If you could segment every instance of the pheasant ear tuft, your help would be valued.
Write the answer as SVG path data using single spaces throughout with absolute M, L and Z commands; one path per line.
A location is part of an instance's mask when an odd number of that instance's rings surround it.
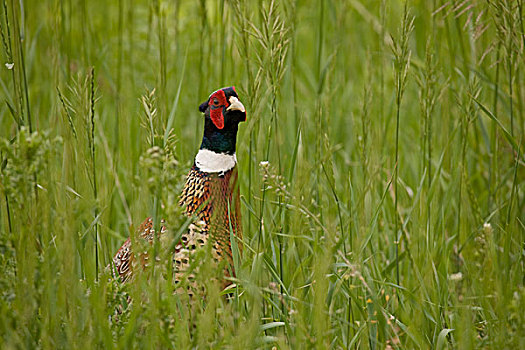
M 199 111 L 202 113 L 204 113 L 208 107 L 208 101 L 204 102 L 199 106 Z

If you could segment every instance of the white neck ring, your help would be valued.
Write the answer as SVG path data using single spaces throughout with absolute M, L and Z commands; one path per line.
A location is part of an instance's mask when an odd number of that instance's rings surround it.
M 231 155 L 223 153 L 218 153 L 205 149 L 200 149 L 197 154 L 195 158 L 195 164 L 200 170 L 204 172 L 215 173 L 223 173 L 227 171 L 232 169 L 236 165 L 237 161 L 235 153 Z

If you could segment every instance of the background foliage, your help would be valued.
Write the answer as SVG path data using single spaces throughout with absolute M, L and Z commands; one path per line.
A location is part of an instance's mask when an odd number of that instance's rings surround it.
M 3 348 L 140 348 L 147 347 L 306 348 L 524 348 L 525 176 L 523 146 L 525 87 L 523 1 L 502 0 L 336 1 L 290 0 L 277 2 L 257 0 L 172 1 L 100 0 L 7 1 L 1 5 L 2 65 L 0 72 L 1 200 L 0 209 L 0 339 Z M 188 223 L 181 217 L 176 199 L 200 142 L 203 121 L 196 108 L 214 89 L 235 84 L 248 113 L 248 121 L 241 125 L 237 153 L 240 167 L 244 236 L 235 289 L 228 300 L 212 277 L 218 272 L 203 268 L 196 278 L 207 286 L 207 298 L 193 303 L 175 291 L 166 258 L 125 287 L 113 282 L 106 267 L 117 248 L 146 216 L 167 218 L 169 233 L 156 253 L 163 257 Z

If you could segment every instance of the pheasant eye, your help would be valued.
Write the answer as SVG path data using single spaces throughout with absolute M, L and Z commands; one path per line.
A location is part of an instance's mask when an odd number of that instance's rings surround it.
M 218 106 L 219 104 L 219 103 L 218 99 L 214 98 L 213 100 L 213 104 L 214 106 Z

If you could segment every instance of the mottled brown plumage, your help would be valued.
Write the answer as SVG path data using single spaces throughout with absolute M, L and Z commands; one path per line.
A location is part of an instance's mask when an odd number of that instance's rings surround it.
M 215 173 L 203 173 L 194 165 L 188 175 L 179 202 L 185 209 L 185 215 L 196 218 L 195 222 L 190 225 L 187 231 L 182 234 L 181 240 L 175 247 L 174 258 L 176 278 L 182 276 L 189 266 L 193 252 L 204 246 L 211 239 L 213 257 L 217 262 L 225 258 L 232 264 L 232 251 L 230 237 L 230 227 L 236 237 L 241 239 L 242 235 L 239 202 L 239 193 L 237 185 L 237 171 L 236 167 L 222 175 Z M 131 247 L 131 239 L 129 238 L 117 252 L 113 259 L 115 271 L 123 282 L 128 281 L 132 275 L 132 264 L 134 257 Z M 147 218 L 140 226 L 137 231 L 138 237 L 152 243 L 154 236 L 154 224 L 151 218 Z M 162 225 L 161 234 L 165 234 L 166 230 Z
M 232 256 L 230 237 L 230 227 L 237 238 L 242 238 L 240 213 L 239 192 L 237 184 L 238 176 L 236 167 L 228 171 L 224 174 L 214 173 L 205 173 L 201 171 L 194 165 L 189 173 L 183 190 L 180 199 L 179 204 L 185 208 L 185 214 L 188 216 L 193 216 L 197 217 L 202 231 L 210 234 L 214 244 L 214 248 L 219 256 L 225 255 L 231 263 Z M 183 244 L 186 237 L 184 234 L 181 239 Z
M 131 249 L 131 238 L 128 238 L 117 252 L 113 258 L 114 274 L 115 276 L 119 276 L 122 282 L 128 281 L 132 276 L 132 266 L 134 255 Z M 154 237 L 154 226 L 152 218 L 148 217 L 139 227 L 137 231 L 139 238 L 147 241 L 152 242 Z M 144 266 L 146 263 L 147 255 L 141 254 Z M 165 226 L 161 226 L 161 234 L 165 234 L 166 230 Z M 164 221 L 160 222 L 164 224 Z

